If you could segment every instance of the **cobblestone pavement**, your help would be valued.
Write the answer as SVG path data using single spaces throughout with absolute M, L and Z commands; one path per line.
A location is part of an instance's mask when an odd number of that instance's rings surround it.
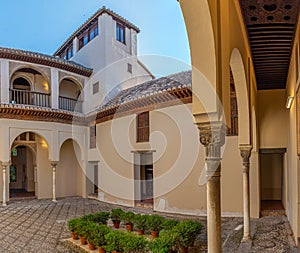
M 21 253 L 55 252 L 59 253 L 66 252 L 75 252 L 64 245 L 60 240 L 70 237 L 65 221 L 74 217 L 79 217 L 85 214 L 103 211 L 108 211 L 117 206 L 115 205 L 106 204 L 95 200 L 74 197 L 70 198 L 59 199 L 57 203 L 54 203 L 49 200 L 28 200 L 11 202 L 7 207 L 0 207 L 0 252 L 11 253 L 23 252 Z M 279 217 L 268 218 L 266 217 L 255 222 L 256 224 L 254 239 L 249 252 L 293 252 L 293 242 L 290 237 L 286 217 Z M 242 218 L 224 218 L 222 221 L 222 230 L 223 252 L 238 252 L 242 235 Z M 194 248 L 189 251 L 194 253 L 205 252 L 206 244 L 206 231 L 205 229 L 196 243 Z M 150 213 L 150 209 L 136 209 L 134 211 Z M 184 216 L 172 215 L 168 214 L 167 217 L 184 218 Z M 201 221 L 206 225 L 206 220 Z M 123 208 L 128 210 L 132 208 Z

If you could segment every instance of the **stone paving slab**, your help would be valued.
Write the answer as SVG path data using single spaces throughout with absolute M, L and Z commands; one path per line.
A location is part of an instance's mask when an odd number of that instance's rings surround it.
M 75 250 L 66 246 L 61 240 L 71 237 L 66 225 L 67 220 L 87 214 L 103 211 L 108 211 L 119 206 L 104 203 L 94 200 L 77 197 L 66 198 L 60 199 L 55 203 L 50 200 L 37 200 L 11 201 L 7 207 L 0 207 L 0 253 L 37 253 L 41 252 L 46 253 L 52 253 L 75 252 Z M 271 218 L 265 217 L 251 223 L 256 223 L 256 230 L 253 237 L 253 241 L 248 249 L 248 252 L 296 252 L 294 243 L 291 237 L 288 223 L 286 217 L 275 217 Z M 239 252 L 240 242 L 242 235 L 242 218 L 222 218 L 222 230 L 223 252 Z M 195 253 L 206 252 L 206 228 L 195 243 L 195 248 L 191 249 L 190 253 Z M 193 216 L 162 214 L 167 217 L 180 219 L 189 218 L 201 220 L 206 227 L 206 222 L 205 218 L 201 218 Z M 135 208 L 131 208 L 121 207 L 125 210 L 129 210 L 142 213 L 152 213 L 151 209 Z

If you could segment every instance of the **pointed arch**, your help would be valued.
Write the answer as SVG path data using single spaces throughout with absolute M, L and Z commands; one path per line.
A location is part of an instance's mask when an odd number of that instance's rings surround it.
M 230 65 L 235 85 L 237 98 L 238 110 L 239 119 L 238 130 L 239 134 L 238 137 L 239 145 L 251 145 L 251 127 L 250 123 L 249 94 L 247 82 L 245 69 L 241 54 L 237 48 L 234 48 L 231 54 L 230 61 Z

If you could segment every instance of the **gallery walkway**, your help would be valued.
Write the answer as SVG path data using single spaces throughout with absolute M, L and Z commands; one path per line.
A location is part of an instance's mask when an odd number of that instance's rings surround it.
M 81 216 L 85 214 L 101 211 L 108 211 L 116 206 L 106 204 L 93 200 L 74 197 L 70 198 L 59 199 L 57 203 L 54 203 L 49 200 L 36 200 L 16 201 L 12 202 L 6 207 L 0 207 L 0 238 L 1 242 L 0 247 L 0 252 L 10 253 L 25 252 L 29 253 L 44 252 L 76 252 L 68 247 L 60 240 L 70 237 L 66 225 L 66 221 L 71 218 Z M 286 218 L 282 216 L 280 217 L 267 217 L 254 221 L 255 230 L 254 239 L 252 245 L 244 245 L 240 246 L 239 242 L 242 236 L 242 218 L 225 218 L 222 220 L 223 234 L 223 252 L 297 252 L 290 234 L 290 230 Z M 206 244 L 205 230 L 201 236 L 200 236 L 195 248 L 190 251 L 194 253 L 205 252 Z M 136 209 L 139 213 L 146 209 Z M 184 218 L 184 216 L 175 216 L 178 218 Z M 149 209 L 145 211 L 149 212 Z

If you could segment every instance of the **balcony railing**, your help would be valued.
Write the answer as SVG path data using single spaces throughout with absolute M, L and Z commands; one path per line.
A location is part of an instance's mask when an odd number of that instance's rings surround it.
M 32 105 L 44 107 L 50 107 L 50 95 L 48 94 L 37 92 L 22 90 L 10 89 L 10 103 L 17 104 Z
M 82 112 L 82 101 L 76 99 L 60 96 L 59 97 L 59 109 L 65 110 L 69 111 Z

